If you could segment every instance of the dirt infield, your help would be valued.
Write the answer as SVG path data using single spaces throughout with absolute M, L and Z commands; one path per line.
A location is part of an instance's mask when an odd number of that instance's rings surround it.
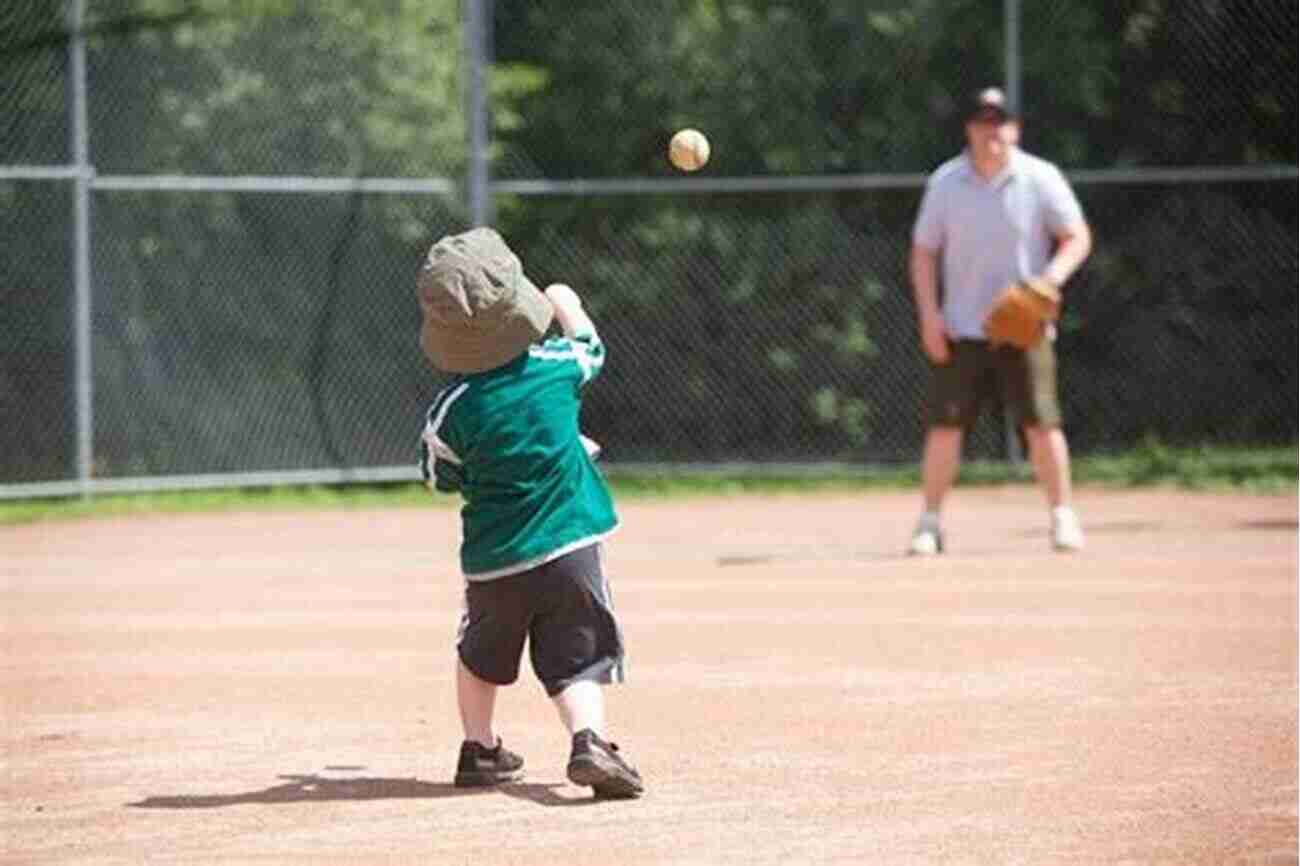
M 1091 546 L 1077 557 L 1049 553 L 1043 505 L 1033 488 L 958 489 L 949 508 L 949 556 L 925 561 L 899 556 L 916 511 L 914 494 L 718 498 L 621 505 L 624 527 L 609 545 L 609 571 L 631 654 L 629 684 L 610 691 L 612 733 L 648 779 L 642 801 L 598 803 L 563 779 L 568 740 L 529 669 L 499 700 L 499 731 L 530 763 L 525 783 L 469 794 L 450 786 L 459 737 L 450 646 L 459 609 L 456 511 L 447 509 L 158 517 L 2 527 L 4 750 L 3 863 L 533 864 L 1297 863 L 1297 498 L 1083 490 L 1078 501 Z

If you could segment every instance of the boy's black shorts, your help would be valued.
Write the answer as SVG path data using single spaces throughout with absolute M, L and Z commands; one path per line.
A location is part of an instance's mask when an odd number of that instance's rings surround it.
M 554 696 L 575 682 L 586 680 L 607 683 L 623 680 L 624 649 L 620 630 L 614 616 L 608 583 L 602 568 L 602 546 L 593 544 L 521 573 L 484 581 L 468 581 L 457 644 L 460 660 L 480 679 L 505 686 L 517 680 L 524 642 L 528 639 L 532 668 L 549 696 Z

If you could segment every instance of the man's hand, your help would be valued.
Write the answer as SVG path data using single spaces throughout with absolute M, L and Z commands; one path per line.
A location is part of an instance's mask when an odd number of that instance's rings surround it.
M 939 301 L 937 278 L 938 252 L 913 243 L 909 256 L 909 273 L 913 286 L 923 351 L 933 364 L 943 365 L 949 362 L 950 354 L 946 329 Z
M 947 364 L 950 358 L 950 353 L 945 323 L 941 313 L 935 311 L 922 314 L 920 322 L 921 330 L 922 348 L 929 359 L 936 365 L 942 365 Z

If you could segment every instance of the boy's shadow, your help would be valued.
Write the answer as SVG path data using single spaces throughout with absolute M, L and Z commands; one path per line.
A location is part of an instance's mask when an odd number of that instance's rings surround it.
M 428 782 L 413 778 L 393 778 L 371 777 L 330 778 L 312 774 L 286 774 L 276 777 L 286 781 L 261 790 L 228 794 L 151 796 L 125 805 L 134 808 L 157 809 L 191 809 L 214 808 L 245 804 L 270 804 L 356 800 L 403 799 L 429 799 L 459 796 L 472 796 L 498 792 L 519 799 L 525 799 L 543 806 L 567 806 L 588 805 L 598 801 L 591 797 L 564 797 L 555 790 L 566 786 L 561 783 L 507 783 L 495 787 L 475 788 L 460 788 L 446 782 Z

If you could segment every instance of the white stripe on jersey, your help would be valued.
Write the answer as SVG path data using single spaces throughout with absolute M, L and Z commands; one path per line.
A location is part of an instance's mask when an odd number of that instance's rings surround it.
M 592 342 L 580 348 L 575 343 L 570 343 L 568 347 L 561 349 L 546 348 L 542 346 L 532 346 L 529 351 L 530 357 L 546 360 L 562 361 L 573 360 L 579 365 L 582 373 L 582 384 L 590 381 L 594 373 L 594 368 L 603 363 L 603 359 L 599 357 L 599 352 L 603 347 L 598 337 L 591 335 Z
M 435 457 L 456 465 L 462 465 L 462 461 L 459 457 L 440 437 L 426 433 L 426 440 L 430 445 L 430 449 Z
M 459 457 L 441 438 L 438 434 L 441 427 L 451 406 L 465 391 L 469 387 L 469 383 L 463 383 L 449 393 L 434 417 L 429 420 L 423 433 L 423 438 L 435 456 L 461 466 L 462 461 Z

